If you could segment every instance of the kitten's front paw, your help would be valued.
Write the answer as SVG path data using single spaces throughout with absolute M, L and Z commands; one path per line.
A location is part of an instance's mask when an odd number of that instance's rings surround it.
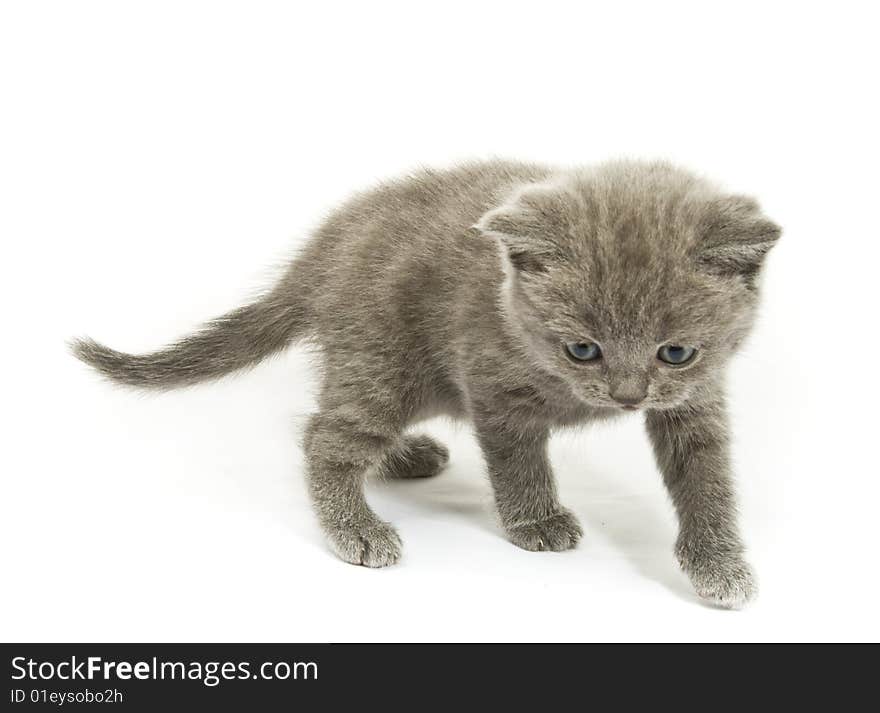
M 389 524 L 376 520 L 359 526 L 334 526 L 324 528 L 330 547 L 340 558 L 349 563 L 371 567 L 382 567 L 395 564 L 401 556 L 402 542 L 395 529 Z
M 683 569 L 689 577 L 696 592 L 701 598 L 714 605 L 722 608 L 733 609 L 740 609 L 757 594 L 755 578 L 749 565 L 738 555 L 725 554 L 691 560 L 679 556 L 679 560 Z
M 575 517 L 570 511 L 563 509 L 551 516 L 534 522 L 516 525 L 506 528 L 510 541 L 521 548 L 531 551 L 561 551 L 571 549 L 576 546 L 583 534 L 583 530 Z

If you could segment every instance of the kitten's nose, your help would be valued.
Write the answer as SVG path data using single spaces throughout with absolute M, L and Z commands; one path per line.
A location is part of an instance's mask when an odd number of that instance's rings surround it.
M 613 399 L 623 406 L 626 407 L 632 408 L 636 406 L 644 400 L 644 395 L 640 396 L 630 396 L 612 395 Z
M 636 406 L 644 400 L 647 394 L 647 384 L 640 380 L 630 379 L 616 384 L 612 384 L 609 390 L 609 396 L 623 406 L 632 408 Z

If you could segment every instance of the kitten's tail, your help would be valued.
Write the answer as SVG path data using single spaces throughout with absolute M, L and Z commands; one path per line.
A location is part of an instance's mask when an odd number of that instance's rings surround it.
M 262 299 L 234 310 L 207 323 L 196 332 L 154 353 L 143 355 L 133 355 L 113 350 L 87 338 L 74 340 L 70 345 L 75 356 L 115 382 L 131 386 L 160 390 L 185 386 L 221 376 L 252 365 L 285 347 L 306 332 L 308 325 L 305 306 L 299 298 L 293 304 L 290 296 L 277 289 Z

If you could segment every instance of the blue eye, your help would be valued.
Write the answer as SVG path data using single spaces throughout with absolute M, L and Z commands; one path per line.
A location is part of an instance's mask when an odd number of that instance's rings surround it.
M 598 345 L 593 342 L 578 342 L 576 343 L 568 343 L 566 347 L 568 354 L 574 359 L 578 361 L 592 361 L 601 357 L 601 351 Z
M 696 349 L 689 347 L 674 345 L 665 345 L 658 350 L 658 358 L 662 361 L 672 365 L 681 365 L 690 361 L 696 353 Z

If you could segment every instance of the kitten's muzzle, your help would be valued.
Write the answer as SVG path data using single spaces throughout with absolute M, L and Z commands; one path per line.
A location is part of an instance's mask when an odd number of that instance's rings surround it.
M 633 378 L 612 384 L 609 390 L 610 397 L 624 408 L 630 410 L 636 409 L 645 399 L 647 395 L 647 381 L 644 379 Z

